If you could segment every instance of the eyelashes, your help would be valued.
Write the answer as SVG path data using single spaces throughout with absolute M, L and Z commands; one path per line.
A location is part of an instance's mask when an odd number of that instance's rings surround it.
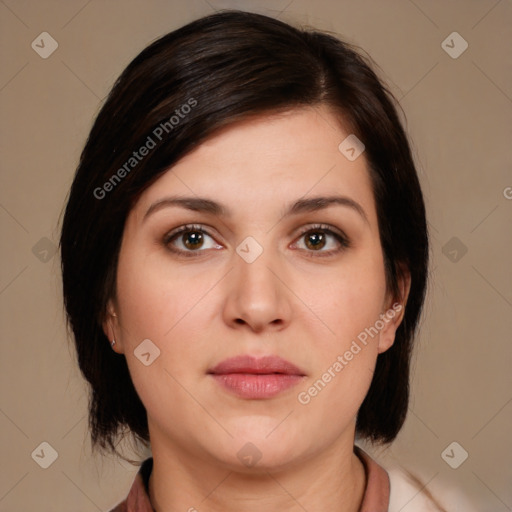
M 299 250 L 309 257 L 326 257 L 335 255 L 352 246 L 348 237 L 340 229 L 324 224 L 315 224 L 304 227 L 289 247 L 293 250 Z M 225 247 L 218 243 L 205 226 L 198 224 L 187 224 L 173 230 L 166 234 L 162 241 L 164 246 L 175 254 L 186 257 L 198 257 L 211 250 L 220 250 Z

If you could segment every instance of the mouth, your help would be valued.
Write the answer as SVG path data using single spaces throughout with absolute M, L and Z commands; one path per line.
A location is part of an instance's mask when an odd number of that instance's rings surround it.
M 257 358 L 247 355 L 243 355 L 225 360 L 207 372 L 224 390 L 241 398 L 250 399 L 266 399 L 274 397 L 303 381 L 306 375 L 302 370 L 288 361 L 276 356 L 268 356 Z

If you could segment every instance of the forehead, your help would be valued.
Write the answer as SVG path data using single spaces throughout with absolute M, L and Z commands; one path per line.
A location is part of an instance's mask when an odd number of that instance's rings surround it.
M 136 208 L 141 211 L 167 194 L 206 197 L 227 205 L 238 213 L 262 213 L 265 209 L 279 208 L 285 203 L 310 195 L 322 195 L 343 194 L 363 204 L 371 217 L 374 209 L 372 189 L 364 153 L 352 162 L 340 151 L 339 146 L 350 134 L 327 107 L 308 107 L 283 113 L 263 116 L 242 121 L 222 129 L 178 162 L 147 189 L 141 197 Z

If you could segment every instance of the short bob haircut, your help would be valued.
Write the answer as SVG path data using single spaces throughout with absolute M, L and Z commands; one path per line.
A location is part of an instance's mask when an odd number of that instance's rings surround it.
M 372 383 L 358 413 L 355 434 L 372 442 L 388 443 L 396 437 L 406 417 L 409 397 L 409 372 L 412 344 L 425 296 L 428 261 L 428 237 L 424 202 L 410 147 L 391 94 L 379 81 L 366 56 L 330 34 L 299 29 L 270 17 L 239 11 L 223 11 L 192 22 L 160 38 L 141 52 L 121 74 L 96 118 L 80 159 L 64 214 L 60 241 L 64 300 L 68 322 L 74 336 L 80 369 L 90 385 L 89 420 L 93 447 L 115 452 L 119 437 L 130 431 L 136 443 L 149 444 L 147 413 L 132 383 L 125 358 L 112 350 L 102 329 L 108 299 L 115 297 L 117 264 L 125 221 L 140 194 L 182 158 L 222 128 L 248 118 L 321 105 L 328 106 L 344 127 L 365 143 L 365 155 L 376 205 L 388 292 L 400 301 L 399 279 L 409 272 L 411 284 L 404 316 L 392 347 L 378 356 Z

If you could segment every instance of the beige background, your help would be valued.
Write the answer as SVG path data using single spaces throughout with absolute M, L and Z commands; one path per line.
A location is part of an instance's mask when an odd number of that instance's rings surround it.
M 1 263 L 0 267 L 1 347 L 1 448 L 0 511 L 104 511 L 124 497 L 135 472 L 117 461 L 90 455 L 86 418 L 87 395 L 66 336 L 61 303 L 58 256 L 51 257 L 58 238 L 59 218 L 81 149 L 96 113 L 118 74 L 141 49 L 158 37 L 195 18 L 226 6 L 262 12 L 284 20 L 330 30 L 366 49 L 377 62 L 405 110 L 426 197 L 432 234 L 432 280 L 414 364 L 413 394 L 408 422 L 393 447 L 377 455 L 417 471 L 434 494 L 453 488 L 461 490 L 480 511 L 512 511 L 512 475 L 510 429 L 512 423 L 511 360 L 512 275 L 511 270 L 512 168 L 511 146 L 512 118 L 511 48 L 512 4 L 506 0 L 291 1 L 122 0 L 1 0 L 0 88 L 2 164 L 0 195 Z M 455 440 L 470 454 L 458 469 L 451 469 L 440 455 Z M 454 60 L 440 45 L 455 30 L 469 43 L 468 49 Z M 55 449 L 59 458 L 47 469 L 42 469 L 30 455 L 44 441 Z M 58 49 L 45 60 L 30 45 L 45 30 L 58 42 Z M 450 511 L 463 510 L 460 499 L 450 497 Z M 401 510 L 413 512 L 414 498 Z M 457 447 L 453 459 L 461 456 Z

